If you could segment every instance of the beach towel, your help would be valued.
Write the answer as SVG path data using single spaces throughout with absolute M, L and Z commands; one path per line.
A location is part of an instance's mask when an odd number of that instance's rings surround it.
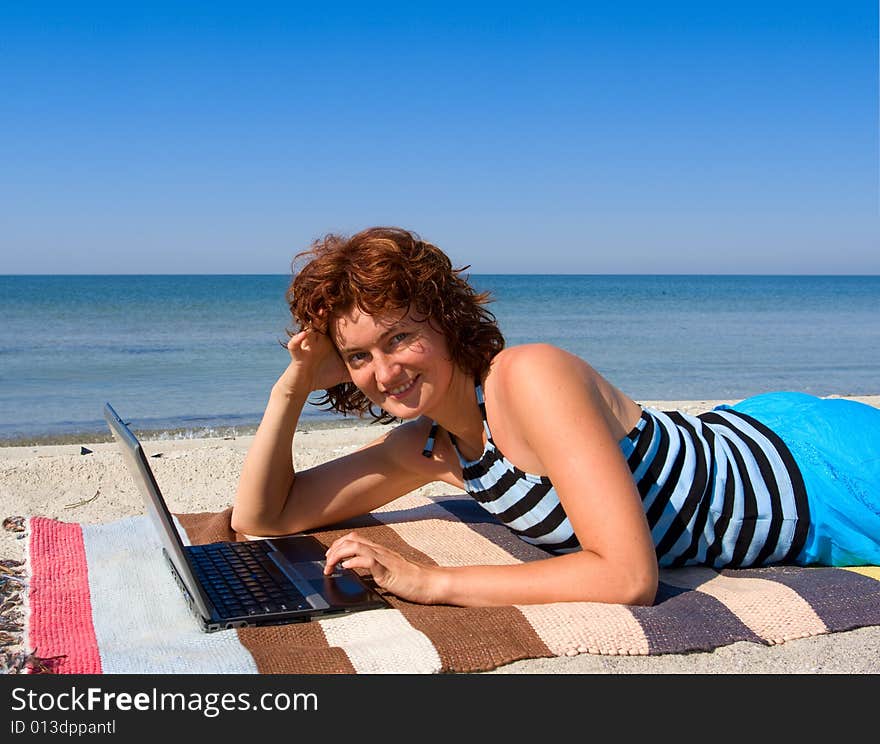
M 22 664 L 17 671 L 64 673 L 248 673 L 338 674 L 389 673 L 421 674 L 488 671 L 517 660 L 583 654 L 650 655 L 705 651 L 742 640 L 767 645 L 880 623 L 880 569 L 777 567 L 718 571 L 707 568 L 662 570 L 659 594 L 653 607 L 641 607 L 582 602 L 484 608 L 416 605 L 386 594 L 392 607 L 337 616 L 291 625 L 240 629 L 208 634 L 200 631 L 166 565 L 156 534 L 144 515 L 102 524 L 75 524 L 35 516 L 20 522 L 28 547 L 27 560 L 19 566 L 8 560 L 2 565 L 6 646 L 19 629 Z M 325 545 L 353 528 L 415 560 L 442 565 L 509 564 L 546 557 L 542 551 L 519 540 L 467 497 L 457 496 L 432 498 L 411 494 L 348 524 L 314 533 Z M 242 538 L 231 532 L 229 510 L 217 513 L 182 514 L 174 516 L 191 544 Z

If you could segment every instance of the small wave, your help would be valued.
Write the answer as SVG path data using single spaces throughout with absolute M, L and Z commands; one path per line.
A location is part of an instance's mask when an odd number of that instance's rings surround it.
M 210 424 L 202 425 L 166 426 L 132 425 L 132 430 L 141 441 L 173 441 L 207 439 L 211 438 L 230 439 L 251 436 L 256 432 L 258 423 L 227 425 Z M 34 434 L 12 433 L 5 435 L 0 432 L 0 447 L 10 447 L 68 445 L 74 444 L 83 445 L 113 441 L 111 433 L 105 427 L 101 429 L 83 428 L 74 431 L 40 433 Z M 303 416 L 298 423 L 297 430 L 302 431 L 372 425 L 372 420 L 352 417 Z
M 257 427 L 214 427 L 180 428 L 150 431 L 151 430 L 135 432 L 142 440 L 155 441 L 169 441 L 214 438 L 233 439 L 254 434 Z

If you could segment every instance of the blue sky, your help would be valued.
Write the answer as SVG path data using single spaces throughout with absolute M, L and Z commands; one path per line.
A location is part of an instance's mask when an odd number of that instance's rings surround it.
M 0 4 L 0 273 L 286 273 L 292 255 L 322 233 L 393 223 L 415 230 L 477 273 L 880 273 L 880 215 L 878 211 L 878 19 L 877 2 L 828 2 L 410 3 L 288 3 L 38 2 Z

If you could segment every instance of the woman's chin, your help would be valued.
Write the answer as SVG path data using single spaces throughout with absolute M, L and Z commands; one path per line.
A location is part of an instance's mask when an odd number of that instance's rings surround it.
M 419 405 L 414 406 L 405 404 L 396 401 L 391 403 L 386 403 L 383 407 L 388 413 L 398 418 L 405 420 L 410 420 L 415 419 L 422 415 L 423 411 L 423 407 Z

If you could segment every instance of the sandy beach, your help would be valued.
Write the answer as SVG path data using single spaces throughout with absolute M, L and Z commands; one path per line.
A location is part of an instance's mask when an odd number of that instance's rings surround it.
M 85 441 L 77 444 L 0 447 L 0 519 L 14 515 L 50 517 L 70 522 L 103 523 L 144 512 L 143 505 L 113 442 L 92 443 Z M 880 626 L 792 641 L 771 647 L 741 642 L 706 653 L 644 657 L 619 657 L 584 654 L 573 657 L 520 661 L 497 669 L 494 673 L 616 673 L 635 674 L 658 673 L 880 673 Z M 144 447 L 151 460 L 157 479 L 173 512 L 184 513 L 224 510 L 231 504 L 242 463 L 252 436 L 230 438 L 144 440 Z M 301 429 L 295 441 L 296 468 L 306 468 L 351 451 L 379 435 L 379 425 L 355 424 L 349 426 Z M 699 413 L 726 401 L 641 401 L 645 406 Z M 18 533 L 2 530 L 0 534 L 0 558 L 22 559 L 25 553 L 25 542 Z M 454 493 L 453 487 L 437 483 L 420 489 L 425 496 Z M 852 398 L 880 408 L 880 395 Z

